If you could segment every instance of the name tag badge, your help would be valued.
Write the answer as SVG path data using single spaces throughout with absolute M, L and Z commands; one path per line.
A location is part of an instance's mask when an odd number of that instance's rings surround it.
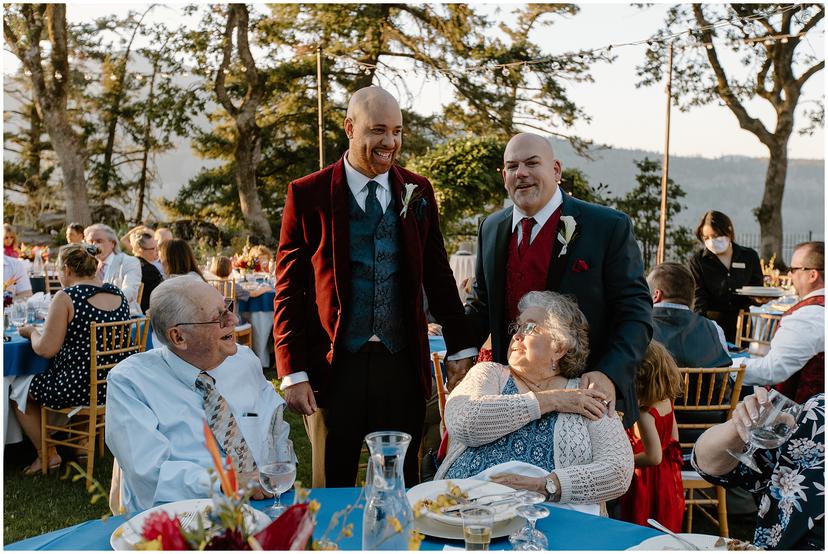
M 745 269 L 746 267 L 745 263 L 741 262 L 734 262 L 730 265 L 735 269 Z

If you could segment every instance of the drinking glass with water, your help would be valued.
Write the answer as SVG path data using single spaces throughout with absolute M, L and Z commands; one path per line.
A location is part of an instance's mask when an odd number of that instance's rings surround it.
M 293 486 L 296 476 L 296 461 L 292 441 L 288 440 L 283 443 L 277 444 L 268 444 L 264 463 L 259 468 L 259 478 L 264 490 L 274 495 L 274 504 L 265 510 L 265 514 L 274 519 L 280 515 L 285 508 L 280 502 L 280 495 L 288 490 Z
M 756 422 L 752 424 L 749 430 L 750 436 L 749 444 L 744 452 L 735 452 L 727 450 L 729 454 L 750 468 L 757 472 L 761 471 L 754 460 L 754 454 L 758 448 L 771 449 L 777 448 L 790 438 L 796 428 L 796 422 L 802 410 L 802 406 L 772 388 L 768 393 L 767 401 L 762 404 Z
M 15 302 L 11 307 L 10 319 L 11 323 L 15 328 L 19 328 L 23 326 L 27 323 L 27 307 L 26 302 Z
M 465 545 L 465 549 L 469 551 L 474 550 L 489 550 L 494 518 L 494 509 L 483 506 L 464 508 L 461 512 Z

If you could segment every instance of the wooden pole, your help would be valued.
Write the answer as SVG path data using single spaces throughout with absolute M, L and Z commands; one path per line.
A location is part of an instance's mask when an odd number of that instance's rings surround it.
M 666 88 L 667 105 L 666 110 L 666 119 L 665 142 L 663 158 L 663 168 L 661 184 L 661 199 L 659 225 L 659 240 L 656 261 L 657 265 L 663 263 L 665 258 L 666 244 L 667 204 L 667 188 L 669 172 L 669 158 L 670 126 L 671 104 L 671 91 L 673 48 L 672 40 L 668 45 L 668 74 Z
M 317 46 L 317 85 L 318 107 L 318 132 L 319 154 L 319 165 L 320 169 L 325 168 L 324 151 L 324 136 L 323 113 L 322 77 L 322 48 L 321 44 Z

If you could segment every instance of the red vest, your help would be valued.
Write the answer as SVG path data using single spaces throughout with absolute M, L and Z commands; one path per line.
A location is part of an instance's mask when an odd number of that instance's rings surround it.
M 516 321 L 518 314 L 517 305 L 522 296 L 531 291 L 542 291 L 547 289 L 548 275 L 552 261 L 553 250 L 558 231 L 558 226 L 560 219 L 560 206 L 546 222 L 530 245 L 522 252 L 518 254 L 517 232 L 513 232 L 510 241 L 507 262 L 505 298 L 505 312 L 508 324 Z
M 809 398 L 817 393 L 825 391 L 824 382 L 824 352 L 820 352 L 811 358 L 800 371 L 795 373 L 785 381 L 775 386 L 777 390 L 798 403 L 803 403 Z M 803 307 L 815 305 L 824 306 L 824 295 L 819 295 L 808 298 L 798 303 L 785 312 L 784 317 Z M 784 323 L 784 319 L 780 324 Z

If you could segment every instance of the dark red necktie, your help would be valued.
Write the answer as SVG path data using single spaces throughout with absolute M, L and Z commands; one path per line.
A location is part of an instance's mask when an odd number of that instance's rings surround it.
M 519 222 L 521 223 L 522 235 L 520 243 L 518 247 L 518 252 L 522 255 L 528 247 L 530 243 L 531 237 L 531 233 L 532 229 L 536 223 L 534 218 L 524 218 Z

